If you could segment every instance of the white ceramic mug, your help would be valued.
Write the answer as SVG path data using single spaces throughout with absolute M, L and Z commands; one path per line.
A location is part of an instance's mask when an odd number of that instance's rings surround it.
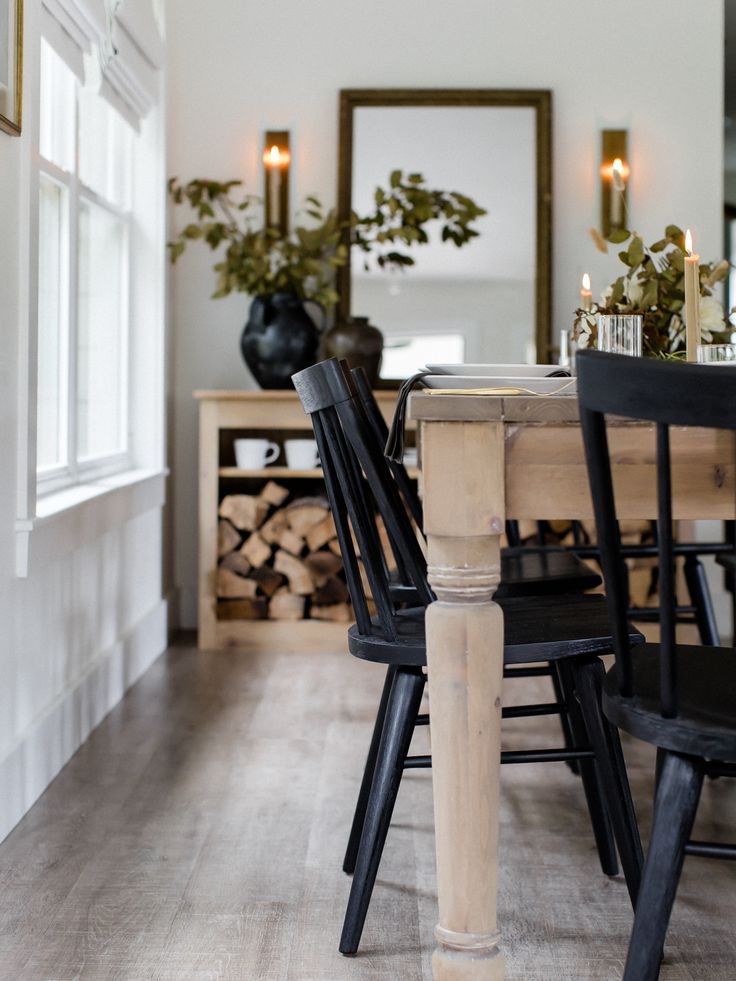
M 234 440 L 234 449 L 236 462 L 238 469 L 251 470 L 262 469 L 277 458 L 280 452 L 279 446 L 275 443 L 265 439 L 242 438 Z
M 319 458 L 316 441 L 313 439 L 289 439 L 284 442 L 287 465 L 289 469 L 300 470 L 308 470 L 316 468 L 319 462 Z

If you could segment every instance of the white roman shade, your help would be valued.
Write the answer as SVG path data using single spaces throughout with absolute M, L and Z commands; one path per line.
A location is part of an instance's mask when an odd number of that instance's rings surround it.
M 154 12 L 152 0 L 43 0 L 43 35 L 75 74 L 109 100 L 136 128 L 160 98 L 160 70 L 163 64 L 164 45 Z

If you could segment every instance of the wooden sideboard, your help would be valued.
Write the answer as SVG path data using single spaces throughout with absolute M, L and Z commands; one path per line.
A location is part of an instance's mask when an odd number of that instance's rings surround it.
M 270 480 L 288 489 L 291 497 L 325 496 L 321 469 L 298 471 L 287 468 L 283 448 L 285 439 L 312 436 L 311 424 L 293 390 L 285 391 L 198 391 L 193 395 L 199 402 L 198 643 L 199 649 L 216 650 L 231 648 L 293 652 L 346 647 L 347 623 L 317 620 L 233 619 L 230 614 L 233 606 L 217 596 L 219 508 L 224 497 L 233 494 L 259 495 Z M 281 446 L 281 454 L 273 463 L 260 470 L 241 470 L 235 464 L 234 439 L 250 437 L 268 438 Z M 386 420 L 392 416 L 397 395 L 396 391 L 378 391 L 376 397 Z

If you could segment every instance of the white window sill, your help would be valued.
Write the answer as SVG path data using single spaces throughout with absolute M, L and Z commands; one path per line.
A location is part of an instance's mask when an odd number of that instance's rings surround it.
M 102 478 L 38 498 L 35 519 L 16 519 L 16 576 L 26 579 L 36 568 L 41 568 L 121 525 L 138 515 L 165 505 L 165 482 L 168 471 L 138 469 Z

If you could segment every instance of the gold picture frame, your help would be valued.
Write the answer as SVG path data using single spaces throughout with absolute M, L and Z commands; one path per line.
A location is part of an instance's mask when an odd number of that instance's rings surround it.
M 22 118 L 22 63 L 23 41 L 23 0 L 0 0 L 0 130 L 17 137 L 21 134 Z

